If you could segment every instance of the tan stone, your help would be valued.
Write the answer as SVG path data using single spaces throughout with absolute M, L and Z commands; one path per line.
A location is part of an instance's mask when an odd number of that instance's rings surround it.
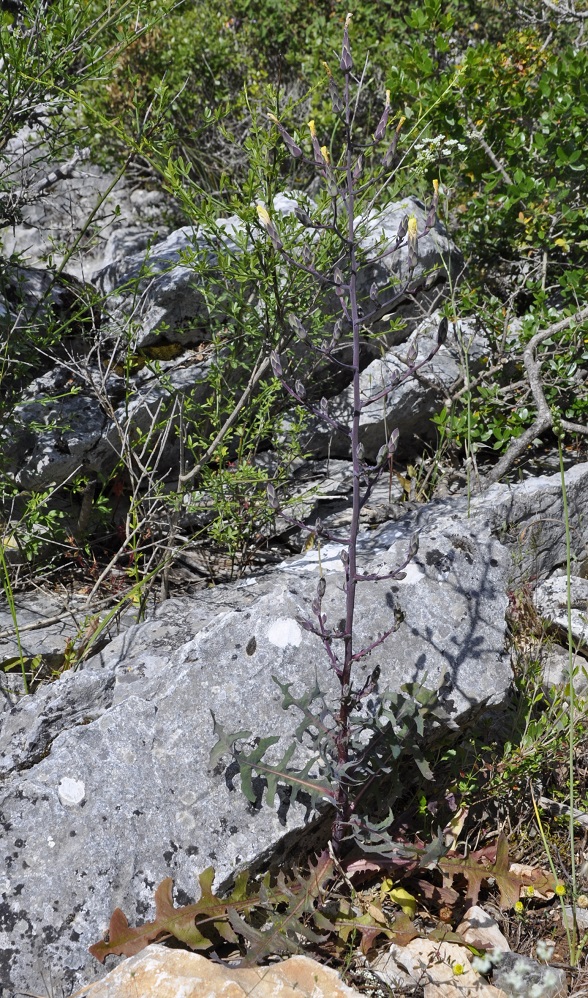
M 296 956 L 269 966 L 241 969 L 218 964 L 198 954 L 182 950 L 174 950 L 158 945 L 151 945 L 137 955 L 126 960 L 99 981 L 82 989 L 74 998 L 242 998 L 246 995 L 256 998 L 360 998 L 359 992 L 345 985 L 335 971 L 305 956 Z
M 388 951 L 377 958 L 371 967 L 392 987 L 417 983 L 424 989 L 424 998 L 507 998 L 502 991 L 486 983 L 471 966 L 468 949 L 459 945 L 417 938 L 404 947 L 392 944 Z

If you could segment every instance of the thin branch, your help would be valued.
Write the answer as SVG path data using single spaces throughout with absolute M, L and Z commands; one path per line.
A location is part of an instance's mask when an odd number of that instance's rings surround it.
M 572 326 L 588 320 L 588 307 L 587 307 L 535 334 L 528 343 L 523 354 L 523 362 L 537 410 L 537 416 L 533 424 L 520 436 L 511 442 L 506 452 L 490 472 L 482 479 L 484 487 L 497 483 L 539 435 L 552 427 L 554 420 L 553 414 L 546 400 L 541 377 L 541 365 L 536 356 L 536 350 L 539 345 L 554 335 Z M 566 421 L 560 420 L 562 427 L 572 432 L 588 435 L 588 427 Z
M 490 160 L 505 182 L 512 187 L 513 181 L 506 169 L 485 139 L 482 131 L 478 129 L 468 116 L 467 122 L 472 136 L 479 143 Z

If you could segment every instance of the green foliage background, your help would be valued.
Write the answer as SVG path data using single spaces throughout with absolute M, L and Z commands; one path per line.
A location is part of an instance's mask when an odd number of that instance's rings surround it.
M 441 217 L 467 260 L 467 272 L 448 307 L 449 318 L 473 315 L 491 336 L 488 367 L 513 365 L 512 388 L 490 375 L 436 418 L 441 449 L 455 457 L 485 449 L 499 453 L 534 420 L 529 390 L 519 377 L 521 346 L 540 328 L 587 301 L 588 219 L 584 182 L 588 109 L 587 58 L 578 22 L 563 19 L 536 0 L 522 7 L 513 3 L 429 0 L 423 3 L 359 0 L 353 11 L 352 36 L 355 64 L 362 84 L 355 117 L 356 141 L 367 144 L 379 119 L 386 91 L 391 91 L 392 126 L 405 117 L 400 144 L 401 163 L 396 182 L 383 199 L 401 190 L 429 200 L 433 179 L 441 181 Z M 0 93 L 0 152 L 18 130 L 39 120 L 40 108 L 51 108 L 46 133 L 47 161 L 60 161 L 77 145 L 90 146 L 92 159 L 110 168 L 131 167 L 146 185 L 163 186 L 173 195 L 180 219 L 204 225 L 234 213 L 247 223 L 255 224 L 254 202 L 270 203 L 277 190 L 309 188 L 314 173 L 287 155 L 266 113 L 272 111 L 305 148 L 309 148 L 307 121 L 313 117 L 322 140 L 336 158 L 342 133 L 328 95 L 329 71 L 337 72 L 341 32 L 348 6 L 337 0 L 127 0 L 114 6 L 102 0 L 58 0 L 45 6 L 30 0 L 7 4 L 0 23 L 0 55 L 6 68 L 6 86 Z M 219 401 L 204 428 L 187 440 L 196 461 L 222 424 L 261 350 L 275 347 L 289 310 L 306 312 L 312 290 L 296 278 L 285 295 L 275 290 L 272 255 L 253 252 L 240 260 L 220 259 L 220 271 L 236 285 L 231 317 L 210 331 L 220 360 L 214 370 Z M 254 397 L 206 474 L 208 488 L 224 511 L 212 530 L 230 546 L 244 531 L 242 511 L 258 486 L 243 488 L 225 468 L 237 455 L 246 483 L 257 479 L 248 461 L 275 425 L 277 395 L 265 384 Z M 542 347 L 548 403 L 568 419 L 583 423 L 588 412 L 588 336 L 575 328 Z M 252 279 L 261 291 L 263 318 L 247 300 Z M 57 327 L 44 333 L 44 348 L 63 332 Z M 0 194 L 11 194 L 11 178 L 0 176 Z M 378 165 L 366 150 L 366 179 Z

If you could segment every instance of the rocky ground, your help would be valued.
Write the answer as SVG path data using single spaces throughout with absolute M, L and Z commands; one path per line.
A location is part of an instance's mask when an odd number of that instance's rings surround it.
M 286 749 L 292 725 L 273 675 L 299 696 L 318 682 L 327 700 L 337 692 L 321 642 L 301 624 L 324 577 L 323 610 L 335 621 L 343 614 L 341 543 L 334 540 L 306 549 L 300 523 L 340 531 L 350 522 L 350 466 L 347 440 L 317 423 L 308 429 L 303 448 L 311 456 L 291 468 L 289 518 L 278 518 L 247 566 L 224 565 L 224 573 L 208 547 L 190 536 L 167 575 L 172 599 L 152 598 L 138 624 L 134 602 L 70 576 L 60 590 L 54 579 L 19 589 L 0 608 L 0 651 L 5 665 L 0 702 L 0 797 L 4 864 L 0 913 L 0 980 L 10 995 L 79 993 L 108 994 L 177 994 L 181 979 L 186 994 L 221 993 L 207 975 L 238 979 L 241 990 L 287 988 L 294 979 L 298 995 L 358 993 L 303 957 L 268 968 L 237 971 L 158 945 L 118 966 L 110 979 L 87 949 L 106 933 L 112 911 L 119 906 L 134 925 L 152 918 L 154 887 L 171 875 L 179 905 L 195 899 L 197 874 L 213 865 L 218 889 L 228 885 L 239 869 L 285 868 L 325 843 L 325 807 L 283 795 L 277 809 L 253 806 L 237 790 L 236 771 L 224 762 L 211 769 L 209 757 L 216 740 L 212 720 L 227 730 L 280 737 L 275 752 Z M 531 584 L 537 614 L 552 634 L 542 660 L 546 684 L 566 684 L 567 587 L 564 512 L 559 474 L 525 474 L 521 482 L 484 487 L 483 474 L 466 489 L 460 470 L 446 468 L 433 501 L 421 501 L 400 473 L 381 482 L 363 509 L 358 558 L 367 576 L 386 575 L 404 564 L 413 537 L 418 533 L 419 549 L 396 580 L 366 582 L 359 588 L 356 639 L 374 650 L 357 667 L 365 682 L 379 669 L 374 695 L 417 682 L 438 690 L 442 707 L 435 733 L 458 740 L 500 724 L 513 700 L 513 671 L 508 614 L 514 595 Z M 137 350 L 153 347 L 162 334 L 173 355 L 159 362 L 159 376 L 139 366 L 128 376 L 103 368 L 101 355 L 89 351 L 73 372 L 71 354 L 35 373 L 2 440 L 7 472 L 21 490 L 52 488 L 83 468 L 90 478 L 113 470 L 122 424 L 146 430 L 164 393 L 197 385 L 204 401 L 207 389 L 206 304 L 183 251 L 203 246 L 204 234 L 189 226 L 174 228 L 154 192 L 120 190 L 117 195 L 126 210 L 110 219 L 105 201 L 102 235 L 71 267 L 71 277 L 109 292 L 110 312 L 101 325 L 101 343 L 108 344 L 132 317 L 138 324 Z M 495 959 L 491 985 L 469 963 L 471 952 L 455 941 L 416 939 L 363 959 L 351 959 L 349 981 L 368 994 L 555 996 L 566 992 L 565 972 L 514 956 L 509 942 L 483 909 L 469 926 L 459 917 L 450 926 L 479 951 L 496 947 L 509 956 Z M 404 383 L 398 396 L 362 421 L 361 440 L 368 460 L 375 457 L 393 419 L 406 446 L 430 432 L 430 420 L 460 376 L 465 342 L 472 377 L 488 355 L 484 331 L 465 321 L 457 324 L 423 376 Z M 588 466 L 572 454 L 565 479 L 574 557 L 571 582 L 572 634 L 584 665 L 588 591 Z M 390 343 L 384 355 L 366 359 L 361 390 L 375 392 L 397 371 L 404 371 L 413 344 L 417 358 L 429 354 L 440 319 L 438 286 L 411 302 L 402 342 Z M 11 321 L 29 320 L 43 299 L 46 275 L 36 209 L 4 241 L 4 255 L 36 242 L 26 261 L 4 267 L 3 281 L 21 296 Z M 462 264 L 458 252 L 439 225 L 423 241 L 419 264 L 452 280 Z M 186 536 L 206 523 L 208 496 L 193 491 L 178 526 Z M 329 411 L 344 424 L 351 415 L 348 388 L 332 397 Z M 69 179 L 68 209 L 75 232 L 74 194 L 88 183 L 88 171 Z M 383 222 L 391 240 L 407 203 L 391 206 Z M 239 222 L 229 218 L 219 226 L 230 248 Z M 273 205 L 277 213 L 292 214 L 293 198 L 280 194 Z M 31 690 L 12 666 L 22 658 L 26 660 Z M 271 467 L 276 455 L 270 449 L 259 455 L 259 466 Z M 294 759 L 302 769 L 309 757 L 302 741 Z M 172 465 L 178 454 L 172 439 L 162 459 Z M 52 309 L 68 308 L 67 300 L 52 291 Z M 375 269 L 364 280 L 387 282 L 389 275 Z M 396 632 L 384 645 L 376 641 L 395 621 Z M 47 398 L 53 399 L 53 420 L 43 425 Z M 74 394 L 62 391 L 74 377 L 80 381 Z M 420 218 L 423 209 L 413 200 L 408 207 Z M 20 554 L 5 547 L 16 569 Z M 142 278 L 149 243 L 149 276 Z

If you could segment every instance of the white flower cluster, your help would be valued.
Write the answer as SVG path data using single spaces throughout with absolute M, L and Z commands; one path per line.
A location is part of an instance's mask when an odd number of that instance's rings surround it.
M 467 151 L 467 146 L 455 139 L 452 139 L 443 134 L 440 134 L 435 136 L 424 138 L 417 141 L 414 146 L 414 150 L 420 159 L 424 157 L 430 162 L 438 161 L 441 158 L 449 158 L 457 152 L 463 152 Z

